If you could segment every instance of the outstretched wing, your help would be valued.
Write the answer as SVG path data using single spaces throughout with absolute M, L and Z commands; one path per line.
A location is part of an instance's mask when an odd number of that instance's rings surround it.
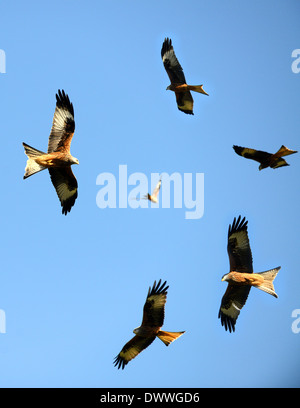
M 71 165 L 66 167 L 54 168 L 49 168 L 50 177 L 58 196 L 61 203 L 62 209 L 63 214 L 67 215 L 67 212 L 70 212 L 75 202 L 78 195 L 78 184 L 76 179 L 71 169 Z
M 171 84 L 185 84 L 186 82 L 182 67 L 181 66 L 177 59 L 173 48 L 171 39 L 167 38 L 166 37 L 163 43 L 161 51 L 161 55 L 165 69 L 169 77 Z
M 248 221 L 246 221 L 245 216 L 242 220 L 240 215 L 237 220 L 235 217 L 232 225 L 229 225 L 228 234 L 228 243 L 227 248 L 230 264 L 230 271 L 234 271 L 248 273 L 253 273 L 253 268 L 252 255 L 248 236 L 247 227 Z M 229 283 L 226 291 L 222 299 L 219 315 L 223 327 L 225 324 L 225 329 L 230 331 L 230 332 L 235 330 L 235 324 L 241 309 L 245 304 L 251 288 L 250 286 L 239 286 Z
M 247 148 L 234 145 L 233 148 L 237 154 L 245 158 L 251 159 L 256 161 L 262 164 L 272 156 L 272 154 L 270 153 L 258 150 Z
M 175 91 L 177 105 L 179 110 L 183 111 L 184 113 L 193 115 L 193 105 L 194 103 L 193 98 L 190 91 L 188 90 L 184 91 L 186 92 L 177 92 Z
M 74 112 L 73 105 L 70 101 L 68 95 L 65 94 L 64 90 L 58 90 L 58 94 L 56 94 L 56 107 L 55 111 L 51 130 L 48 143 L 48 153 L 59 151 L 69 153 L 70 151 L 70 146 L 75 129 Z
M 164 311 L 167 295 L 167 290 L 169 286 L 165 286 L 166 284 L 166 280 L 162 285 L 159 279 L 158 283 L 154 282 L 152 290 L 150 286 L 148 293 L 146 301 L 143 310 L 143 318 L 141 326 L 156 328 L 162 327 L 164 320 Z
M 242 220 L 240 215 L 236 221 L 236 217 L 231 225 L 229 225 L 228 234 L 228 242 L 227 249 L 229 257 L 230 265 L 230 271 L 234 271 L 248 273 L 253 273 L 253 266 L 252 255 L 248 236 L 247 227 L 248 221 L 246 221 L 245 216 Z
M 226 291 L 222 299 L 218 317 L 221 319 L 222 326 L 225 326 L 225 330 L 227 330 L 235 332 L 235 327 L 236 321 L 240 313 L 240 311 L 245 304 L 251 288 L 251 286 L 237 286 L 229 283 Z
M 125 345 L 122 349 L 120 353 L 115 357 L 114 362 L 114 366 L 117 366 L 119 370 L 120 368 L 124 369 L 125 365 L 134 358 L 146 348 L 154 341 L 156 337 L 155 335 L 151 337 L 143 337 L 136 335 L 128 342 Z
M 152 193 L 152 197 L 156 197 L 156 199 L 158 195 L 161 187 L 161 179 L 160 179 L 153 191 Z

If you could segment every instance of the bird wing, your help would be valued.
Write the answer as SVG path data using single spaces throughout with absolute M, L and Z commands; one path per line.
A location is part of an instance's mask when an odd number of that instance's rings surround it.
M 73 105 L 70 101 L 68 95 L 65 94 L 64 90 L 58 90 L 58 94 L 56 94 L 56 108 L 54 113 L 52 126 L 49 138 L 48 145 L 48 153 L 59 151 L 69 153 L 70 151 L 70 146 L 75 129 L 74 112 Z
M 153 191 L 152 196 L 153 197 L 157 197 L 159 193 L 161 186 L 161 179 L 160 179 Z
M 289 166 L 289 164 L 282 158 L 280 157 L 275 160 L 275 161 L 270 164 L 270 167 L 274 169 L 285 166 Z
M 187 114 L 192 114 L 193 116 L 193 105 L 194 103 L 193 98 L 190 91 L 188 90 L 184 91 L 186 92 L 177 92 L 175 91 L 177 105 L 179 110 L 180 110 Z
M 229 225 L 228 234 L 228 240 L 227 249 L 229 257 L 230 267 L 230 271 L 234 271 L 248 273 L 253 273 L 253 263 L 251 250 L 248 236 L 247 227 L 248 221 L 245 220 L 245 216 L 242 220 L 240 215 L 236 221 L 236 217 L 231 225 Z
M 166 280 L 162 285 L 160 279 L 157 284 L 154 282 L 152 290 L 150 286 L 148 293 L 145 304 L 143 310 L 143 318 L 141 326 L 149 327 L 158 328 L 162 327 L 164 319 L 164 310 L 167 296 L 167 292 L 168 286 L 166 286 Z
M 254 160 L 262 164 L 263 163 L 272 156 L 272 154 L 267 152 L 253 149 L 237 146 L 234 145 L 233 148 L 237 154 L 243 157 Z
M 165 69 L 169 77 L 171 84 L 185 84 L 186 82 L 182 67 L 181 66 L 177 59 L 173 48 L 171 39 L 167 38 L 166 38 L 163 43 L 161 51 L 161 55 Z
M 53 168 L 48 168 L 50 174 L 51 180 L 61 203 L 62 209 L 62 213 L 66 215 L 71 209 L 75 203 L 76 199 L 78 195 L 78 184 L 76 179 L 72 171 L 71 166 L 65 166 L 67 167 Z
M 242 308 L 245 304 L 251 288 L 251 286 L 239 286 L 229 283 L 226 291 L 222 299 L 218 317 L 221 319 L 222 326 L 225 326 L 225 330 L 227 330 L 235 332 L 235 324 L 238 317 Z
M 142 351 L 148 347 L 155 339 L 156 337 L 155 335 L 151 337 L 144 337 L 136 335 L 130 341 L 126 343 L 119 354 L 115 357 L 114 361 L 114 365 L 118 367 L 119 370 L 121 368 L 124 369 L 125 365 L 134 358 Z

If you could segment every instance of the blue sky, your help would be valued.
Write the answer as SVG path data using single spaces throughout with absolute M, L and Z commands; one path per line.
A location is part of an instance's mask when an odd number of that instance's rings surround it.
M 300 48 L 299 1 L 189 1 L 182 6 L 182 1 L 82 1 L 54 1 L 48 2 L 5 2 L 0 5 L 0 47 L 6 54 L 6 73 L 0 74 L 1 100 L 1 231 L 0 308 L 6 315 L 6 333 L 0 333 L 0 387 L 299 387 L 299 334 L 292 332 L 292 312 L 300 308 L 299 238 L 299 154 L 286 157 L 290 167 L 258 171 L 258 163 L 239 157 L 232 149 L 233 144 L 274 152 L 283 144 L 299 151 L 300 103 L 300 75 L 292 71 L 292 51 Z M 95 184 L 98 174 L 112 173 L 118 183 L 119 165 L 127 165 L 128 177 L 137 171 L 150 178 L 152 173 L 204 173 L 204 216 L 196 220 L 185 220 L 185 208 L 159 208 L 98 208 L 96 198 L 101 186 Z M 23 141 L 41 150 L 46 150 L 55 106 L 55 92 L 63 88 L 74 105 L 76 128 L 71 147 L 72 154 L 79 159 L 80 165 L 72 167 L 79 183 L 79 196 L 70 214 L 62 216 L 59 202 L 46 170 L 23 181 L 26 159 L 22 145 Z M 227 284 L 220 279 L 229 269 L 226 245 L 228 225 L 240 214 L 247 217 L 255 272 L 282 265 L 275 284 L 278 300 L 253 288 L 237 322 L 235 334 L 225 332 L 218 318 L 219 306 Z M 172 331 L 186 330 L 185 334 L 168 348 L 158 339 L 121 371 L 113 367 L 113 360 L 141 322 L 143 306 L 149 286 L 161 278 L 169 283 L 164 329 Z M 175 51 L 190 84 L 203 84 L 210 97 L 194 94 L 194 117 L 177 110 L 174 94 L 165 91 L 169 81 L 160 57 L 161 44 L 166 36 L 172 39 Z

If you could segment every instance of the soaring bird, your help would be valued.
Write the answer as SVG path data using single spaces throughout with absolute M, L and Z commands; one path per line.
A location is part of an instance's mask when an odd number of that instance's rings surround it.
M 151 195 L 149 193 L 145 196 L 143 198 L 148 200 L 154 203 L 158 203 L 158 196 L 161 186 L 161 177 L 158 182 Z
M 61 203 L 62 209 L 62 213 L 66 215 L 71 209 L 75 203 L 78 193 L 78 184 L 71 168 L 71 164 L 79 164 L 79 161 L 70 154 L 70 146 L 75 130 L 74 111 L 73 106 L 64 90 L 58 90 L 58 94 L 56 94 L 56 108 L 54 114 L 53 121 L 48 143 L 48 149 L 47 153 L 38 150 L 24 143 L 25 153 L 28 157 L 24 178 L 25 179 L 36 173 L 45 169 L 49 170 L 51 180 Z
M 167 294 L 167 290 L 169 286 L 166 286 L 166 280 L 162 285 L 160 279 L 157 284 L 154 282 L 152 290 L 150 286 L 143 310 L 143 317 L 141 326 L 133 330 L 135 336 L 128 342 L 124 346 L 119 354 L 114 358 L 114 366 L 124 369 L 125 365 L 151 344 L 157 336 L 167 346 L 183 334 L 185 332 L 169 332 L 160 330 L 164 321 L 164 312 Z
M 227 281 L 228 285 L 227 289 L 222 299 L 218 317 L 221 319 L 222 326 L 225 326 L 225 330 L 234 331 L 236 322 L 242 308 L 245 304 L 251 288 L 253 286 L 272 295 L 277 298 L 273 284 L 273 281 L 281 267 L 279 267 L 263 272 L 257 273 L 253 273 L 252 255 L 248 236 L 247 227 L 248 221 L 245 220 L 245 216 L 242 220 L 240 215 L 238 219 L 234 218 L 232 225 L 229 225 L 228 236 L 228 244 L 227 249 L 229 257 L 230 267 L 230 272 L 222 277 L 222 281 Z
M 243 157 L 254 160 L 260 163 L 259 170 L 269 167 L 275 169 L 279 167 L 286 166 L 290 165 L 281 157 L 297 153 L 297 151 L 291 150 L 286 147 L 287 146 L 282 145 L 280 149 L 276 153 L 272 154 L 267 152 L 238 146 L 234 145 L 233 148 L 237 154 Z
M 163 62 L 165 68 L 170 80 L 171 84 L 167 88 L 167 89 L 175 92 L 178 109 L 187 114 L 193 115 L 193 99 L 190 91 L 193 91 L 207 95 L 208 95 L 203 89 L 203 85 L 197 85 L 195 86 L 187 84 L 183 70 L 180 64 L 177 59 L 173 48 L 171 39 L 165 37 L 162 47 L 161 51 L 161 55 Z

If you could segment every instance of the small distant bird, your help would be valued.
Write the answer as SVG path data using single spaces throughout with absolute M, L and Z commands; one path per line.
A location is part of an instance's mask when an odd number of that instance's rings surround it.
M 56 94 L 56 107 L 48 143 L 48 152 L 44 153 L 24 143 L 25 153 L 28 157 L 24 178 L 25 179 L 36 173 L 45 169 L 49 170 L 51 180 L 55 188 L 62 207 L 62 213 L 66 215 L 71 209 L 75 203 L 78 193 L 78 183 L 71 169 L 71 164 L 79 164 L 79 161 L 70 154 L 70 146 L 75 130 L 74 111 L 73 106 L 65 92 L 58 90 L 58 94 Z
M 178 109 L 187 114 L 193 115 L 193 99 L 190 91 L 193 91 L 207 95 L 208 95 L 203 89 L 203 85 L 187 85 L 184 73 L 182 68 L 176 57 L 175 53 L 173 48 L 171 39 L 166 38 L 163 43 L 161 51 L 161 55 L 163 62 L 165 68 L 170 80 L 171 84 L 167 88 L 167 89 L 175 92 Z
M 237 154 L 243 157 L 254 160 L 260 163 L 259 170 L 269 167 L 275 169 L 279 167 L 286 166 L 290 165 L 281 157 L 284 156 L 290 155 L 296 153 L 298 151 L 291 150 L 286 147 L 283 144 L 280 149 L 274 154 L 258 150 L 242 147 L 234 145 L 233 148 Z
M 230 272 L 222 277 L 222 281 L 227 281 L 228 285 L 227 289 L 222 299 L 218 317 L 221 319 L 222 326 L 226 325 L 224 330 L 235 331 L 235 327 L 236 321 L 242 308 L 245 304 L 251 288 L 253 286 L 272 295 L 277 298 L 273 284 L 273 281 L 281 267 L 279 267 L 263 272 L 257 273 L 253 273 L 252 256 L 247 229 L 248 221 L 245 220 L 245 216 L 242 220 L 240 215 L 238 219 L 234 218 L 233 225 L 229 225 L 228 236 L 228 244 L 227 248 L 230 264 Z
M 133 330 L 135 336 L 128 342 L 124 346 L 121 351 L 114 360 L 114 366 L 124 369 L 125 365 L 151 344 L 157 336 L 167 346 L 183 334 L 186 331 L 178 332 L 169 332 L 160 330 L 164 321 L 164 312 L 167 294 L 167 290 L 170 286 L 166 286 L 166 280 L 162 285 L 160 279 L 157 284 L 154 282 L 152 290 L 150 286 L 143 310 L 143 318 L 141 326 Z
M 160 180 L 158 182 L 151 195 L 148 193 L 145 197 L 144 195 L 143 199 L 147 199 L 154 203 L 158 203 L 158 196 L 161 186 L 161 177 Z

